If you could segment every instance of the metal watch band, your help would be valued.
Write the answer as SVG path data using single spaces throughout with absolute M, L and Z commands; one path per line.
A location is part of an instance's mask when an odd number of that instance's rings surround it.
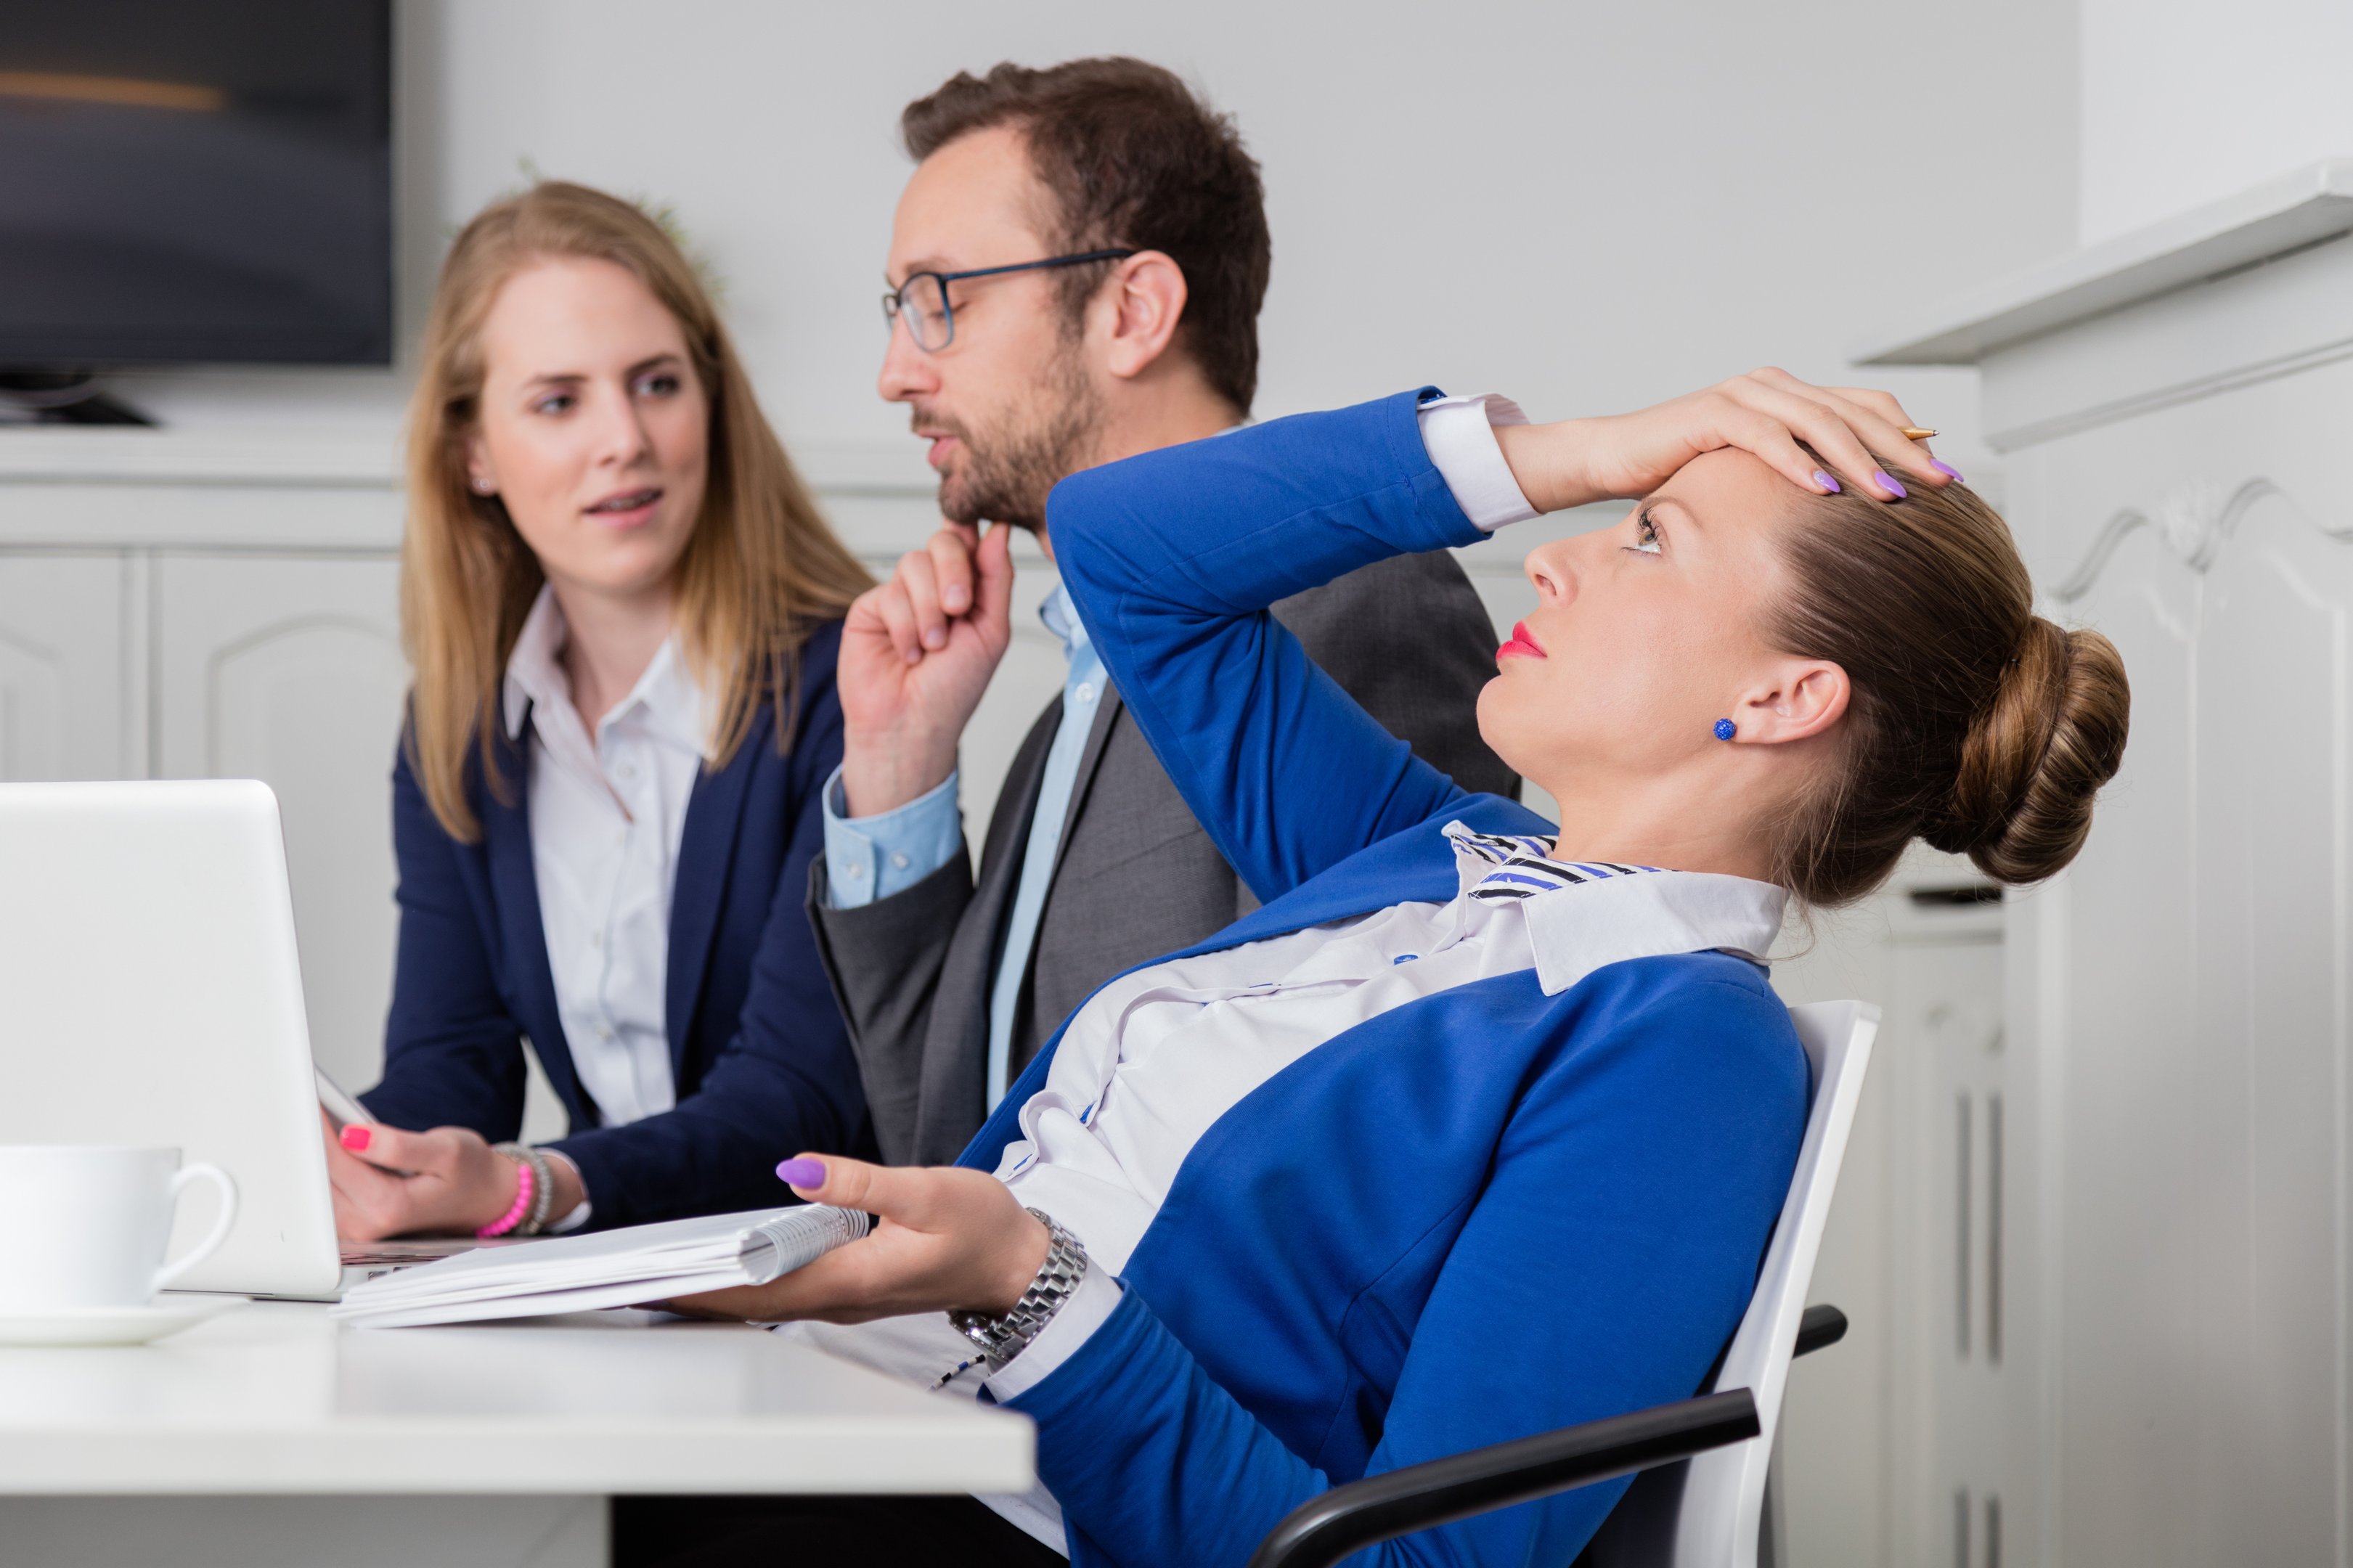
M 1026 1210 L 1048 1228 L 1050 1245 L 1045 1260 L 1014 1307 L 1004 1314 L 995 1316 L 971 1311 L 953 1311 L 947 1314 L 952 1323 L 977 1346 L 980 1356 L 993 1367 L 1003 1367 L 1028 1346 L 1075 1290 L 1088 1271 L 1089 1258 L 1080 1241 L 1050 1215 L 1033 1207 Z

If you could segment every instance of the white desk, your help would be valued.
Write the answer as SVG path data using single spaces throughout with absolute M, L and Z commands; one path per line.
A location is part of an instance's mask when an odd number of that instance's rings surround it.
M 1033 1429 L 1023 1416 L 929 1394 L 756 1329 L 660 1321 L 642 1313 L 605 1313 L 504 1324 L 408 1330 L 349 1330 L 312 1306 L 257 1303 L 148 1348 L 0 1351 L 0 1560 L 11 1567 L 206 1568 L 374 1568 L 376 1563 L 463 1568 L 604 1568 L 607 1494 L 1020 1491 L 1033 1482 Z

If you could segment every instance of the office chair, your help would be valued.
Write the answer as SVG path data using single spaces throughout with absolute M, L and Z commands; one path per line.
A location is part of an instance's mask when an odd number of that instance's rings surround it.
M 1873 1004 L 1851 1001 L 1793 1007 L 1790 1015 L 1811 1066 L 1815 1092 L 1788 1192 L 1747 1309 L 1705 1394 L 1694 1398 L 1450 1456 L 1340 1486 L 1294 1510 L 1261 1542 L 1250 1568 L 1322 1568 L 1377 1542 L 1582 1486 L 1642 1471 L 1577 1562 L 1591 1568 L 1758 1568 L 1770 1458 L 1791 1360 L 1842 1338 L 1847 1320 L 1834 1306 L 1803 1307 L 1881 1016 Z

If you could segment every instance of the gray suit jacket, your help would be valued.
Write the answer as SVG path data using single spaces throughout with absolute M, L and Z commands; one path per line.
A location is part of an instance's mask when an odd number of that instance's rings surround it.
M 976 882 L 963 854 L 915 886 L 857 909 L 828 909 L 824 858 L 814 865 L 809 908 L 822 959 L 849 1025 L 881 1148 L 892 1163 L 950 1163 L 983 1123 L 990 990 L 1060 706 L 1059 697 L 1038 720 L 1017 753 L 988 826 Z M 1085 746 L 1014 1026 L 1013 1070 L 1017 1074 L 1065 1017 L 1103 983 L 1137 963 L 1204 940 L 1257 904 L 1194 818 L 1115 693 L 1100 704 Z M 1493 627 L 1470 583 L 1450 554 L 1438 552 L 1385 560 L 1273 606 L 1313 658 L 1391 731 L 1469 789 L 1516 795 L 1518 781 L 1477 735 L 1475 697 L 1494 670 Z

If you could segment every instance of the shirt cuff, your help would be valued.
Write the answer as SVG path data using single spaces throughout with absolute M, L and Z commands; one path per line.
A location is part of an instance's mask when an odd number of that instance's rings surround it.
M 567 1234 L 579 1229 L 588 1222 L 593 1213 L 593 1203 L 585 1195 L 586 1184 L 583 1179 L 584 1198 L 570 1211 L 562 1216 L 552 1217 L 543 1227 L 542 1234 L 550 1235 Z M 550 1147 L 541 1145 L 539 1152 L 545 1154 L 552 1162 L 560 1162 L 570 1169 L 576 1180 L 581 1174 L 576 1163 L 567 1155 Z
M 857 909 L 914 886 L 964 850 L 957 800 L 958 771 L 931 791 L 891 811 L 867 817 L 849 818 L 839 765 L 824 784 L 821 797 L 829 909 Z
M 1538 517 L 1511 471 L 1493 433 L 1495 426 L 1528 424 L 1527 416 L 1513 400 L 1497 395 L 1437 398 L 1419 405 L 1419 424 L 1427 452 L 1470 522 L 1484 532 Z
M 991 1375 L 983 1385 L 1000 1405 L 1034 1387 L 1079 1351 L 1119 1305 L 1124 1292 L 1117 1279 L 1092 1259 L 1080 1284 L 1029 1344 L 1014 1359 Z

